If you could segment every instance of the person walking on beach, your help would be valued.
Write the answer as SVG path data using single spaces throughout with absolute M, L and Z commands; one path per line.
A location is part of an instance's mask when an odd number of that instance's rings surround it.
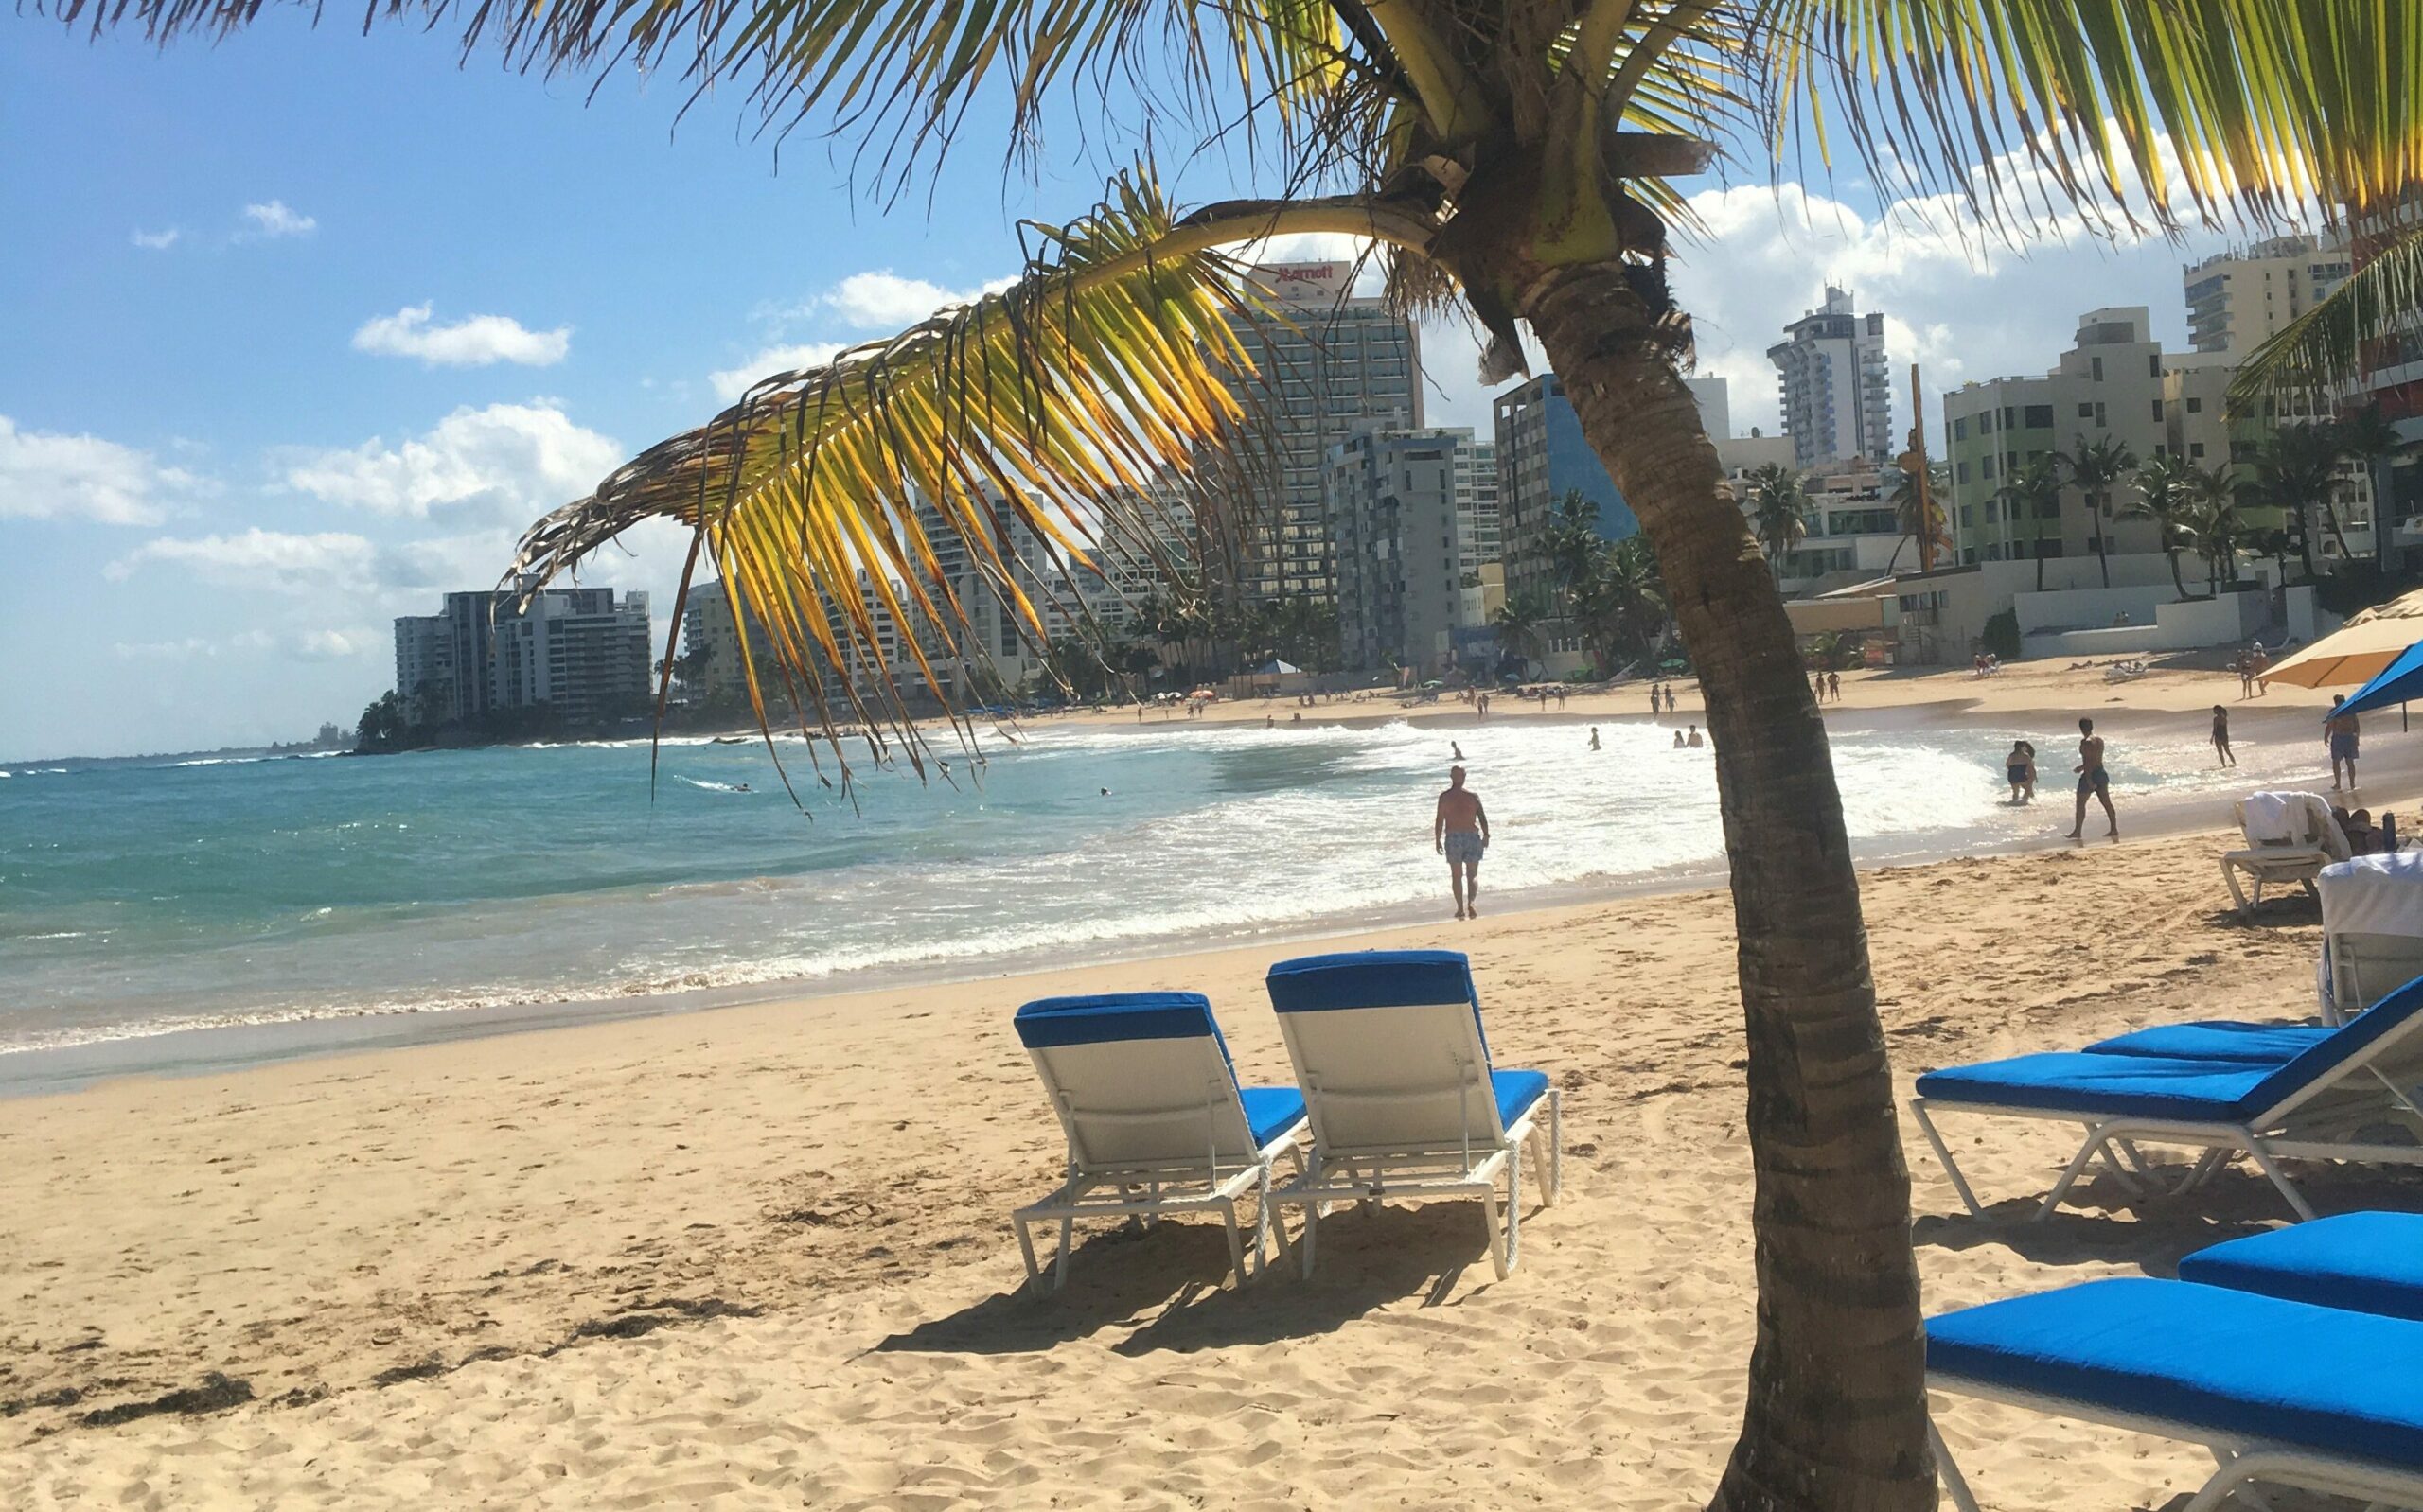
M 2227 767 L 2237 765 L 2231 747 L 2228 725 L 2228 712 L 2225 706 L 2216 704 L 2212 709 L 2213 716 L 2211 739 L 2219 757 L 2220 765 Z
M 1466 771 L 1460 765 L 1450 768 L 1448 787 L 1439 795 L 1434 815 L 1434 850 L 1446 858 L 1459 920 L 1477 918 L 1477 870 L 1489 841 L 1489 825 L 1480 798 L 1466 786 Z
M 1838 672 L 1829 672 L 1826 676 L 1828 694 L 1831 701 L 1840 703 L 1840 679 Z
M 2234 660 L 2234 667 L 2241 680 L 2241 700 L 2252 697 L 2254 693 L 2253 651 L 2244 651 Z
M 1666 712 L 1671 714 L 1676 712 L 1676 696 L 1670 683 L 1665 688 Z
M 2082 830 L 2090 794 L 2098 800 L 2107 817 L 2109 826 L 2106 837 L 2116 838 L 2117 827 L 2116 814 L 2109 793 L 2109 777 L 2104 765 L 2105 742 L 2094 734 L 2092 718 L 2081 718 L 2078 722 L 2081 737 L 2079 744 L 2079 765 L 2074 769 L 2078 775 L 2073 830 L 2065 837 L 2082 839 Z
M 2255 694 L 2259 697 L 2268 694 L 2268 686 L 2263 683 L 2262 679 L 2270 664 L 2270 657 L 2258 640 L 2251 647 L 2250 676 L 2255 685 Z
M 2021 806 L 2033 800 L 2036 779 L 2033 746 L 2025 740 L 2017 740 L 2006 759 L 2007 778 L 2010 786 L 2012 806 Z
M 2356 766 L 2359 750 L 2359 722 L 2356 716 L 2338 712 L 2345 702 L 2345 694 L 2334 694 L 2332 702 L 2333 713 L 2325 720 L 2324 732 L 2331 762 L 2334 791 L 2342 790 L 2342 768 L 2344 765 L 2344 789 L 2352 792 L 2357 788 Z
M 1590 728 L 1589 740 L 1589 748 L 1593 751 L 1599 751 L 1601 747 L 1599 729 L 1595 726 Z

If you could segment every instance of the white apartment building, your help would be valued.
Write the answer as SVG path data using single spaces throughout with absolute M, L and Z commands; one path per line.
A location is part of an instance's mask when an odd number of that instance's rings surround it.
M 448 720 L 474 719 L 494 712 L 543 708 L 567 724 L 587 724 L 644 712 L 652 694 L 649 600 L 644 591 L 617 595 L 611 588 L 564 588 L 540 590 L 524 608 L 515 608 L 516 592 L 489 590 L 447 593 L 438 615 L 398 617 L 395 623 L 397 688 L 409 708 Z
M 1884 466 L 1901 448 L 1892 428 L 1891 373 L 1881 313 L 1857 314 L 1850 293 L 1828 285 L 1822 306 L 1785 326 L 1785 340 L 1767 350 L 1778 372 L 1778 393 L 1785 431 L 1794 441 L 1795 464 L 1805 469 L 1863 457 Z
M 2248 247 L 2221 252 L 2182 270 L 2191 344 L 2196 352 L 2241 361 L 2265 341 L 2317 304 L 2347 278 L 2351 266 L 2350 248 L 2343 241 L 2325 242 L 2310 235 L 2278 237 Z
M 1232 377 L 1229 386 L 1247 414 L 1243 433 L 1199 461 L 1215 489 L 1229 496 L 1220 513 L 1235 536 L 1205 564 L 1233 569 L 1235 590 L 1247 600 L 1299 594 L 1331 597 L 1335 588 L 1321 493 L 1324 454 L 1364 421 L 1419 430 L 1424 416 L 1418 330 L 1377 299 L 1352 296 L 1353 265 L 1347 261 L 1266 265 L 1252 275 L 1275 308 L 1273 314 L 1229 322 L 1256 371 Z
M 1335 563 L 1341 652 L 1346 666 L 1372 670 L 1396 661 L 1430 674 L 1443 667 L 1459 629 L 1477 628 L 1472 617 L 1486 602 L 1482 518 L 1494 510 L 1494 449 L 1462 428 L 1408 431 L 1366 424 L 1329 450 L 1324 468 L 1328 528 Z

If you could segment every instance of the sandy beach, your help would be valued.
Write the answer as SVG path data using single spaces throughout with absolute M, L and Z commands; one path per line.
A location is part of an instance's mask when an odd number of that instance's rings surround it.
M 1087 1234 L 1064 1295 L 1030 1300 L 1004 1212 L 1055 1179 L 1059 1135 L 1008 1021 L 1019 1001 L 1052 993 L 1183 986 L 1211 994 L 1248 1084 L 1289 1074 L 1260 976 L 1282 950 L 1260 948 L 732 1008 L 0 1100 L 0 1503 L 13 1507 L 1221 1505 L 1698 1504 L 1732 1442 L 1752 1325 L 1749 1210 L 1729 905 L 1703 890 L 1408 925 L 1341 944 L 1453 946 L 1472 953 L 1499 1064 L 1546 1068 L 1565 1091 L 1565 1201 L 1527 1212 L 1521 1270 L 1493 1278 L 1475 1206 L 1450 1204 L 1328 1221 L 1319 1274 L 1226 1289 L 1216 1226 Z M 2213 859 L 2235 836 L 2208 825 L 2179 835 L 1883 870 L 1865 878 L 1874 959 L 1898 1076 L 2196 1016 L 2296 1017 L 2309 1009 L 2318 913 L 2294 896 L 2247 924 L 2230 914 Z M 2261 1178 L 2241 1169 L 2195 1204 L 2137 1206 L 2105 1184 L 2044 1226 L 2017 1227 L 2071 1149 L 2056 1131 L 1967 1119 L 1951 1128 L 1993 1218 L 1972 1221 L 1905 1117 L 1927 1305 L 1937 1310 L 2102 1275 L 2164 1274 L 2183 1252 L 2283 1217 Z M 1990 1505 L 2156 1508 L 2206 1473 L 2186 1448 L 1963 1400 L 1944 1410 L 1943 1431 Z M 2324 1209 L 2413 1203 L 2410 1189 L 2325 1170 L 2308 1187 Z M 2210 703 L 2218 679 L 2183 677 L 2182 711 Z

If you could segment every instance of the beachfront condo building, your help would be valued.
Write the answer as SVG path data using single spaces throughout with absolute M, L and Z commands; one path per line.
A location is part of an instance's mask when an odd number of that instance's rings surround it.
M 2347 278 L 2351 265 L 2350 250 L 2343 240 L 2326 241 L 2308 234 L 2273 238 L 2244 248 L 2227 250 L 2182 269 L 2191 346 L 2196 352 L 2241 361 L 2265 341 L 2317 304 Z
M 2223 401 L 2236 366 L 2219 352 L 2165 352 L 2152 334 L 2147 307 L 2120 307 L 2089 311 L 2080 318 L 2073 346 L 2043 378 L 2006 378 L 1967 384 L 1944 396 L 1944 432 L 1951 475 L 1949 523 L 1962 563 L 2159 552 L 2162 540 L 2154 521 L 2130 516 L 2134 491 L 2126 480 L 2109 489 L 2098 509 L 2066 475 L 2057 501 L 2024 502 L 2006 492 L 2031 462 L 2057 452 L 2075 456 L 2083 443 L 2118 442 L 2140 461 L 2173 454 L 2204 467 L 2247 464 L 2259 446 L 2264 421 L 2232 423 Z M 2336 485 L 2334 506 L 2349 531 L 2369 531 L 2368 495 L 2352 469 Z M 2277 518 L 2255 513 L 2254 525 L 2277 524 Z
M 438 615 L 398 617 L 395 622 L 397 689 L 416 723 L 476 721 L 498 712 L 541 709 L 567 724 L 585 725 L 645 712 L 652 693 L 649 604 L 645 592 L 617 593 L 611 588 L 551 588 L 536 593 L 526 607 L 517 607 L 515 591 L 448 592 Z
M 1882 314 L 1856 312 L 1850 293 L 1828 285 L 1823 305 L 1785 326 L 1785 339 L 1766 353 L 1778 371 L 1778 395 L 1784 431 L 1794 441 L 1795 465 L 1804 469 L 1863 458 L 1885 466 L 1901 447 L 1892 429 L 1892 378 Z
M 1324 467 L 1324 493 L 1344 666 L 1359 670 L 1404 664 L 1430 676 L 1445 667 L 1457 645 L 1457 631 L 1483 629 L 1489 606 L 1487 568 L 1495 562 L 1497 461 L 1494 445 L 1477 441 L 1469 429 L 1400 430 L 1367 422 L 1327 451 Z
M 1597 527 L 1603 539 L 1621 539 L 1638 533 L 1638 524 L 1583 431 L 1557 376 L 1545 373 L 1502 394 L 1494 402 L 1501 559 L 1505 563 L 1506 593 L 1513 601 L 1550 598 L 1556 586 L 1546 549 L 1546 532 L 1566 494 L 1579 493 L 1598 507 Z M 1710 395 L 1722 398 L 1722 379 Z
M 1231 376 L 1229 386 L 1247 414 L 1236 434 L 1197 460 L 1229 537 L 1205 551 L 1206 565 L 1225 577 L 1234 597 L 1247 601 L 1300 595 L 1330 599 L 1336 589 L 1321 488 L 1325 454 L 1361 424 L 1375 421 L 1400 429 L 1420 429 L 1424 422 L 1418 327 L 1378 300 L 1353 294 L 1355 264 L 1341 261 L 1270 265 L 1252 271 L 1270 308 L 1229 322 L 1255 370 Z

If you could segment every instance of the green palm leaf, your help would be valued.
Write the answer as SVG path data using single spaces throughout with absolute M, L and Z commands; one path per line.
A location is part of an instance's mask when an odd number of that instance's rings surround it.
M 2382 344 L 2414 338 L 2416 312 L 2423 309 L 2423 227 L 2414 228 L 2386 244 L 2335 290 L 2262 343 L 2237 373 L 2227 402 L 2233 413 L 2250 413 L 2265 396 L 2333 391 L 2360 381 Z

